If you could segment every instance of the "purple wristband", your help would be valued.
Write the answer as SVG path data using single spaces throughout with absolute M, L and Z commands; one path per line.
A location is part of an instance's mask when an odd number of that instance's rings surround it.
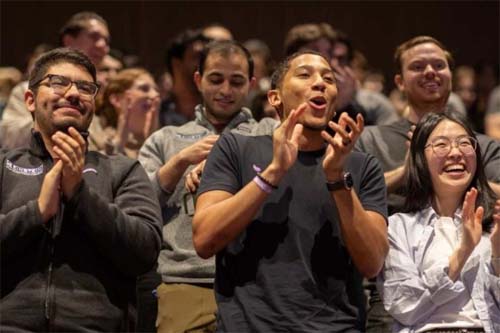
M 259 176 L 255 176 L 253 179 L 253 180 L 257 185 L 260 189 L 269 194 L 270 193 L 273 191 L 273 188 L 262 180 Z

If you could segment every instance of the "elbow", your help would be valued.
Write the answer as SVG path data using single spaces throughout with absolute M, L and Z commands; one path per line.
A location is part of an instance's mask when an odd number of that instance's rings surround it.
M 367 265 L 361 269 L 360 268 L 360 273 L 365 277 L 368 279 L 371 279 L 377 277 L 381 270 L 383 266 L 383 261 L 379 264 L 375 264 Z
M 380 251 L 377 251 L 373 258 L 360 269 L 360 273 L 365 277 L 369 279 L 377 277 L 383 268 L 384 266 L 385 259 L 388 253 L 389 248 L 389 244 L 387 240 L 384 241 L 380 248 Z
M 215 251 L 212 250 L 213 248 L 208 242 L 204 241 L 199 237 L 193 236 L 193 241 L 195 250 L 198 256 L 202 258 L 203 259 L 208 259 L 214 255 L 215 255 Z

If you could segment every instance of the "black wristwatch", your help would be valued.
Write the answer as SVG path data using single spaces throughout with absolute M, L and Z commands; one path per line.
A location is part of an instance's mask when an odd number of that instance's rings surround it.
M 341 189 L 351 190 L 353 186 L 353 180 L 352 176 L 350 172 L 344 172 L 343 176 L 342 180 L 341 180 L 330 182 L 327 181 L 326 184 L 328 191 L 335 191 Z

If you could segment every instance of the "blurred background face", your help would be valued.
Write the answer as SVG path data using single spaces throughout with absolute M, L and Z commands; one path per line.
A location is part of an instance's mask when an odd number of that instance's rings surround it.
M 97 79 L 100 84 L 102 89 L 108 84 L 109 80 L 115 76 L 123 67 L 122 63 L 117 59 L 113 57 L 108 54 L 103 59 L 97 68 Z
M 81 51 L 86 54 L 95 65 L 98 66 L 109 51 L 109 47 L 110 35 L 107 27 L 101 22 L 95 19 L 90 19 L 87 23 L 86 29 L 83 30 L 75 37 L 69 35 L 64 38 L 65 46 L 71 47 Z
M 451 74 L 445 53 L 440 47 L 432 43 L 422 43 L 404 52 L 401 57 L 402 73 L 395 78 L 396 83 L 401 91 L 405 92 L 410 102 L 417 103 L 429 103 L 442 102 L 447 100 L 451 90 Z
M 238 113 L 244 104 L 248 95 L 250 86 L 248 63 L 246 57 L 242 54 L 233 52 L 227 56 L 215 53 L 209 54 L 205 62 L 204 74 L 200 77 L 198 72 L 195 78 L 198 88 L 202 95 L 204 104 L 208 117 L 217 122 L 227 122 L 237 113 Z
M 461 151 L 453 141 L 458 137 L 469 137 L 467 131 L 459 124 L 449 120 L 443 120 L 438 124 L 429 137 L 426 145 L 433 143 L 440 145 L 444 137 L 452 142 L 452 147 L 449 153 L 444 156 L 440 156 L 435 152 L 436 148 L 429 146 L 425 149 L 425 155 L 433 186 L 434 192 L 439 196 L 449 195 L 450 194 L 463 195 L 468 187 L 473 178 L 476 171 L 476 156 L 475 152 L 467 154 Z
M 336 42 L 333 46 L 332 55 L 332 65 L 336 64 L 342 66 L 349 66 L 349 50 L 346 44 L 340 42 Z
M 454 75 L 454 79 L 453 88 L 454 92 L 458 95 L 464 104 L 467 109 L 469 109 L 473 106 L 477 99 L 476 86 L 475 74 L 473 68 L 466 66 L 460 66 L 455 70 Z
M 147 113 L 156 111 L 159 105 L 159 90 L 152 76 L 148 74 L 142 74 L 135 79 L 131 87 L 124 92 L 120 97 L 121 103 L 121 108 L 120 112 L 125 112 L 124 108 L 128 108 L 129 116 L 128 126 L 131 131 L 136 134 L 142 134 Z
M 311 50 L 315 51 L 319 53 L 327 59 L 330 60 L 332 56 L 332 45 L 331 41 L 326 38 L 322 37 L 315 41 L 307 43 L 307 44 L 300 48 L 300 50 Z

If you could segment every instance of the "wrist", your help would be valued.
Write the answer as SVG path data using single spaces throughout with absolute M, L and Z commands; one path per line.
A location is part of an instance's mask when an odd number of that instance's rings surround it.
M 269 184 L 275 187 L 277 187 L 279 183 L 287 171 L 283 170 L 272 163 L 264 170 L 265 171 L 260 172 L 261 177 L 265 179 Z
M 342 169 L 335 169 L 337 170 L 333 170 L 326 172 L 325 171 L 325 175 L 327 182 L 334 182 L 338 181 L 343 180 L 344 174 L 344 170 Z
M 463 245 L 459 247 L 459 248 L 457 251 L 457 259 L 461 265 L 464 265 L 467 260 L 473 251 L 473 248 L 469 248 L 468 246 Z

